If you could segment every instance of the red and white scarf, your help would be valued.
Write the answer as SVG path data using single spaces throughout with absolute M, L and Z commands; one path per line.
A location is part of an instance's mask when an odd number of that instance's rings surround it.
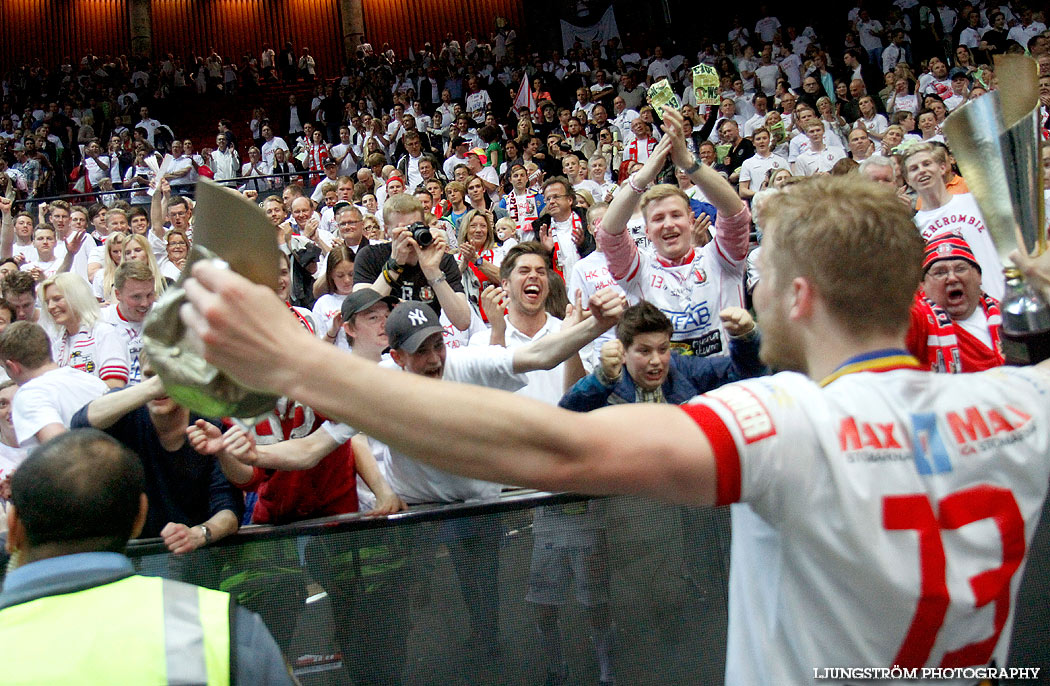
M 627 159 L 632 161 L 645 162 L 653 152 L 657 144 L 656 138 L 645 138 L 646 150 L 644 158 L 639 158 L 639 139 L 636 138 L 629 143 L 627 149 Z
M 932 324 L 932 331 L 927 338 L 927 345 L 934 352 L 930 371 L 953 373 L 962 373 L 962 360 L 957 338 L 955 323 L 945 310 L 924 295 L 915 299 L 920 310 Z M 998 302 L 982 292 L 980 304 L 983 308 L 987 319 L 993 350 L 1001 350 L 1000 336 L 1001 314 Z
M 513 219 L 520 230 L 525 231 L 529 229 L 533 221 L 538 218 L 538 203 L 536 194 L 526 190 L 524 203 L 519 203 L 517 199 L 517 193 L 512 190 L 506 197 L 506 205 L 509 216 Z

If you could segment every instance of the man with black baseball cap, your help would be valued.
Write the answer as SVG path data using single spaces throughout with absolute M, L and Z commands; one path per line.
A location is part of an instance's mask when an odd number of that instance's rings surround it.
M 464 138 L 460 136 L 456 136 L 451 140 L 450 147 L 452 153 L 444 162 L 443 168 L 446 178 L 453 179 L 453 173 L 456 166 L 460 164 L 468 164 L 468 159 L 467 154 L 469 147 L 469 142 Z
M 370 288 L 364 288 L 353 292 L 344 299 L 341 309 L 344 331 L 352 353 L 377 363 L 381 361 L 384 353 L 390 346 L 386 329 L 387 318 L 391 311 L 398 303 L 398 299 L 392 296 L 384 296 Z
M 515 392 L 528 383 L 526 372 L 555 367 L 616 323 L 626 306 L 625 300 L 611 288 L 598 291 L 590 300 L 590 316 L 582 321 L 568 318 L 562 330 L 512 350 L 499 346 L 474 346 L 446 349 L 439 317 L 427 304 L 419 301 L 404 301 L 387 311 L 391 301 L 372 289 L 359 289 L 346 298 L 343 305 L 344 330 L 352 339 L 353 354 L 364 356 L 384 366 L 396 366 L 414 374 Z M 393 450 L 384 474 L 395 492 L 409 504 L 458 501 L 496 497 L 499 493 L 500 485 L 459 476 L 425 465 Z M 259 446 L 257 464 L 262 468 L 278 463 L 284 469 L 306 468 L 358 433 L 351 426 L 326 422 L 321 430 L 304 439 L 286 441 L 272 446 Z M 390 345 L 390 361 L 381 358 L 381 345 Z M 380 319 L 385 320 L 385 335 L 379 335 L 375 329 Z M 373 451 L 379 457 L 380 451 L 373 442 Z

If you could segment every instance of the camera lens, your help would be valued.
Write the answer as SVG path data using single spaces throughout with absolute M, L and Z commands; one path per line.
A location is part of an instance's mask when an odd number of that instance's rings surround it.
M 432 244 L 434 239 L 433 234 L 429 228 L 425 226 L 420 226 L 413 229 L 413 238 L 419 246 L 421 248 L 426 248 Z

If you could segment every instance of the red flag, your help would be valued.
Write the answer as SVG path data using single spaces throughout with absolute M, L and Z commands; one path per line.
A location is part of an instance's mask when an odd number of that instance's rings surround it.
M 515 108 L 527 108 L 530 113 L 536 110 L 536 104 L 529 83 L 527 71 L 523 76 L 514 104 Z

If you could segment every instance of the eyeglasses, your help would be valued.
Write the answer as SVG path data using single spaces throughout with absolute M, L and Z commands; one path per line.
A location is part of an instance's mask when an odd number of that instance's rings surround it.
M 972 265 L 965 263 L 950 266 L 942 266 L 931 268 L 927 274 L 928 276 L 940 281 L 946 280 L 952 274 L 960 278 L 964 277 L 970 274 L 973 269 Z
M 340 227 L 354 226 L 363 224 L 365 220 L 348 220 L 342 221 L 337 222 L 337 226 Z
M 560 194 L 545 196 L 545 202 L 553 202 L 561 200 L 569 197 L 568 195 Z

